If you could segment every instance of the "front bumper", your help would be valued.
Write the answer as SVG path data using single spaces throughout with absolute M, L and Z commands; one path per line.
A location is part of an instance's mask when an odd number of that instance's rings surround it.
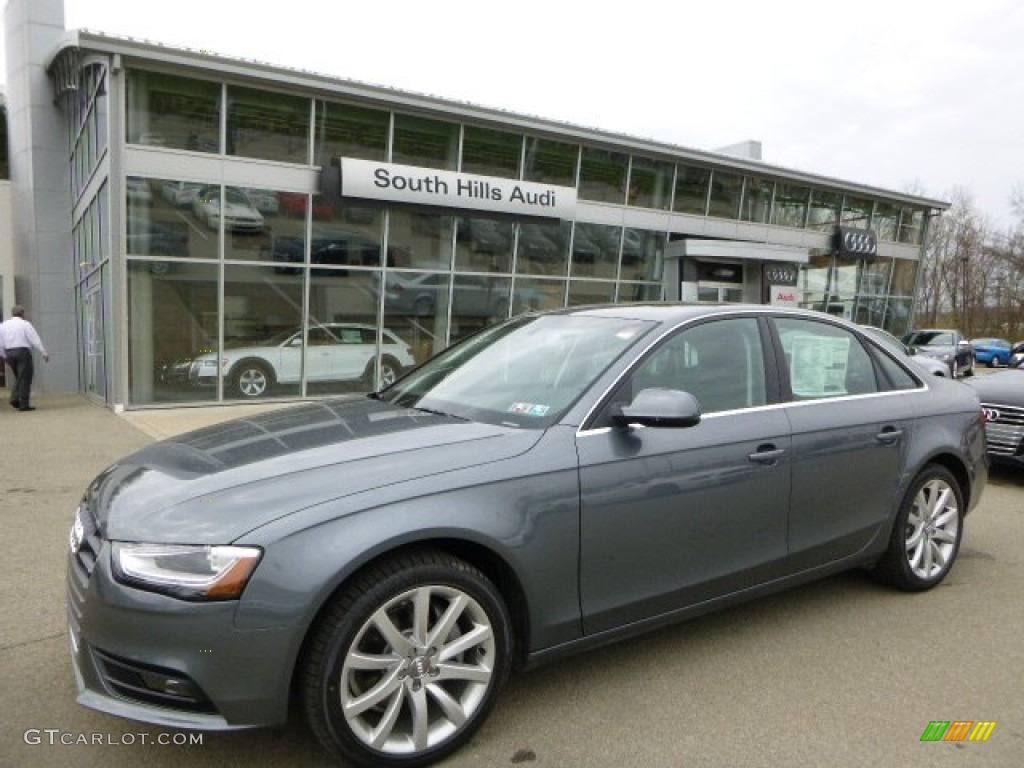
M 982 402 L 982 408 L 986 416 L 986 441 L 988 455 L 996 462 L 1024 466 L 1024 407 L 996 403 Z
M 67 579 L 68 596 L 67 613 L 72 662 L 80 704 L 109 714 L 170 727 L 207 730 L 224 730 L 275 725 L 286 722 L 292 669 L 304 634 L 296 627 L 243 630 L 234 626 L 238 602 L 191 603 L 125 586 L 115 581 L 110 569 L 110 545 L 94 533 L 86 536 L 79 551 L 69 556 Z

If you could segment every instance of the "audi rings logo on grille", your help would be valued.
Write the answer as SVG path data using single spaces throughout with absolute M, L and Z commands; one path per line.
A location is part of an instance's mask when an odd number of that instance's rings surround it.
M 844 227 L 837 227 L 834 240 L 835 248 L 839 255 L 863 259 L 872 258 L 877 255 L 877 237 L 874 231 L 870 230 Z
M 997 422 L 1000 418 L 1001 415 L 999 410 L 992 408 L 987 407 L 982 409 L 983 414 L 986 422 Z

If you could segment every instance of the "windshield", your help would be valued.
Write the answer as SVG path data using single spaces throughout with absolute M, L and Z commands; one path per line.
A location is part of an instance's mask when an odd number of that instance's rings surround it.
M 910 335 L 906 342 L 909 346 L 951 346 L 954 344 L 952 332 L 947 331 L 920 331 Z
M 440 412 L 477 421 L 526 428 L 544 428 L 556 422 L 606 368 L 654 327 L 653 323 L 628 319 L 569 315 L 521 316 L 484 331 L 445 351 L 381 393 L 382 399 L 407 407 Z

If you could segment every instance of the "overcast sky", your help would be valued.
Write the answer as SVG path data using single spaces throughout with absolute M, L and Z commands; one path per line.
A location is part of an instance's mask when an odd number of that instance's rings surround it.
M 65 0 L 66 25 L 246 58 L 707 150 L 750 139 L 762 141 L 765 162 L 855 182 L 948 200 L 955 188 L 963 188 L 996 228 L 1013 224 L 1008 200 L 1015 185 L 1024 185 L 1024 4 L 1017 0 L 857 0 L 848 4 L 809 0 L 709 0 L 705 2 L 518 0 L 510 4 L 475 0 L 357 0 L 156 0 Z

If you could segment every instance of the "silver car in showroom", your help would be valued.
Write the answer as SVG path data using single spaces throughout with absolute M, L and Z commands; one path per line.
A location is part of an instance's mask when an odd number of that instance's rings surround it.
M 68 622 L 79 703 L 108 713 L 176 728 L 228 729 L 285 724 L 291 707 L 301 712 L 327 750 L 350 765 L 411 766 L 438 761 L 466 742 L 486 717 L 510 672 L 844 570 L 861 567 L 902 591 L 924 591 L 940 583 L 954 565 L 969 510 L 976 506 L 988 479 L 984 427 L 978 396 L 968 387 L 926 374 L 842 319 L 808 311 L 769 307 L 654 304 L 581 308 L 518 316 L 463 340 L 379 392 L 315 402 L 213 426 L 148 446 L 109 467 L 87 488 L 73 518 L 68 569 Z

